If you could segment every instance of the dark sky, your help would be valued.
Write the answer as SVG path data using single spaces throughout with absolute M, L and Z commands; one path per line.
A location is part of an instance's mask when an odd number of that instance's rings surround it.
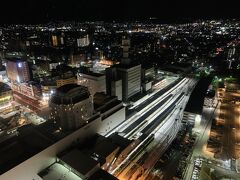
M 119 0 L 1 0 L 0 17 L 0 23 L 37 23 L 48 22 L 54 20 L 75 20 L 79 21 L 88 20 L 125 20 L 142 19 L 154 16 L 159 18 L 163 22 L 168 22 L 189 18 L 233 18 L 231 17 L 240 18 L 239 7 L 237 4 L 237 0 L 191 0 L 193 1 L 185 0 Z

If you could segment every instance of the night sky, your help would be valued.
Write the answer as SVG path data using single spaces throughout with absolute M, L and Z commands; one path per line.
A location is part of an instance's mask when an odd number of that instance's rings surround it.
M 150 17 L 157 17 L 160 22 L 175 22 L 179 20 L 188 20 L 202 18 L 240 18 L 239 7 L 237 4 L 237 0 L 224 0 L 224 4 L 221 0 L 180 0 L 176 1 L 170 0 L 5 0 L 1 1 L 0 18 L 0 24 L 9 23 L 45 23 L 51 21 L 55 21 L 62 20 L 66 21 L 71 20 L 81 21 L 88 20 L 103 20 L 107 21 L 116 20 L 139 20 L 146 19 Z

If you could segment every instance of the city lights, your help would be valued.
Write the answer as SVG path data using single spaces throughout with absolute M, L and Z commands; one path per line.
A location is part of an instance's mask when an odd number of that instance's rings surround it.
M 240 21 L 238 13 L 238 5 L 228 2 L 220 3 L 206 2 L 156 1 L 99 1 L 93 0 L 68 2 L 40 1 L 14 2 L 10 0 L 3 3 L 0 13 L 0 153 L 0 180 L 33 179 L 52 180 L 56 179 L 79 180 L 85 179 L 92 180 L 136 180 L 161 179 L 172 180 L 239 179 L 240 165 Z

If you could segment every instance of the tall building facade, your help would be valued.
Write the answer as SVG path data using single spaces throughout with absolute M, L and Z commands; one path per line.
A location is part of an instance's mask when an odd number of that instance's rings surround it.
M 124 101 L 125 101 L 129 98 L 138 93 L 141 92 L 141 66 L 140 64 L 138 65 L 124 67 L 124 66 L 118 68 L 117 70 L 119 75 L 122 80 L 122 96 Z
M 89 35 L 87 35 L 83 37 L 77 39 L 77 47 L 85 47 L 89 45 L 90 43 Z
M 123 56 L 123 58 L 129 58 L 129 53 L 130 43 L 130 39 L 125 36 L 123 36 L 122 41 Z
M 19 59 L 8 59 L 6 65 L 6 67 L 7 75 L 10 81 L 14 81 L 19 83 L 22 82 L 26 82 L 30 80 L 30 74 L 29 67 L 27 61 L 26 61 Z
M 122 100 L 122 80 L 119 76 L 118 78 L 117 69 L 116 67 L 109 67 L 111 68 L 106 68 L 106 93 L 111 96 L 117 96 L 119 100 Z

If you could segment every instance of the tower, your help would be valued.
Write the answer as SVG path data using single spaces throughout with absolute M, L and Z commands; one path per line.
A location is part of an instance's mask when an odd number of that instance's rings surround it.
M 130 41 L 130 40 L 127 36 L 123 36 L 122 39 L 122 44 L 123 56 L 121 62 L 123 64 L 130 64 L 131 60 L 129 58 Z

